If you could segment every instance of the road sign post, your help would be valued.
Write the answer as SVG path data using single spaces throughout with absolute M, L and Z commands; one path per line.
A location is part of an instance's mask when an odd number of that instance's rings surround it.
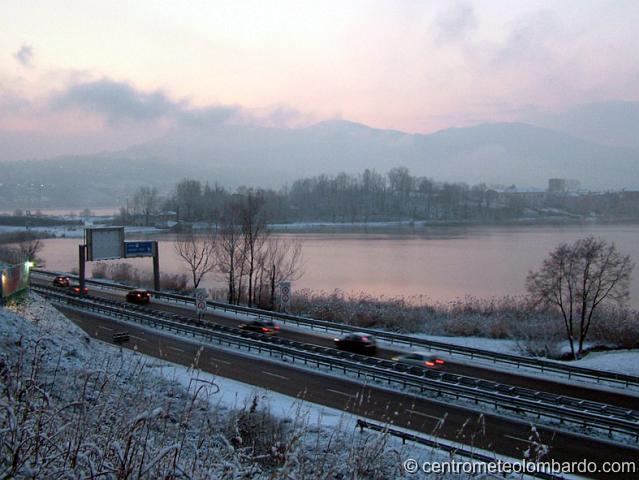
M 160 290 L 160 281 L 159 258 L 159 246 L 157 241 L 153 241 L 153 270 L 154 288 L 155 292 Z
M 196 312 L 199 319 L 205 314 L 207 307 L 206 297 L 207 299 L 207 293 L 206 289 L 200 288 L 195 290 L 195 302 Z
M 290 306 L 291 294 L 291 282 L 282 282 L 279 284 L 280 294 L 280 306 L 283 311 L 288 311 Z

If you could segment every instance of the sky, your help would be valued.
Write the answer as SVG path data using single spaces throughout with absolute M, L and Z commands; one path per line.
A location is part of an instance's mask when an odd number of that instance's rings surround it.
M 39 155 L 38 147 L 52 153 L 113 149 L 155 138 L 176 125 L 204 126 L 230 122 L 294 128 L 329 119 L 346 119 L 378 128 L 424 133 L 487 122 L 524 121 L 609 101 L 639 101 L 639 3 L 635 0 L 601 1 L 574 0 L 550 1 L 525 0 L 393 1 L 288 1 L 138 0 L 134 1 L 4 0 L 0 6 L 3 22 L 0 32 L 0 140 L 12 139 L 12 157 Z

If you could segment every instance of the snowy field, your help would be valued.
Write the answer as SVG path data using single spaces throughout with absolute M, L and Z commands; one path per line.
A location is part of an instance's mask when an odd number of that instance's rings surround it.
M 238 478 L 360 478 L 365 479 L 426 478 L 419 474 L 408 475 L 401 467 L 407 457 L 427 461 L 445 460 L 449 456 L 438 451 L 414 445 L 402 445 L 400 441 L 387 435 L 360 431 L 355 428 L 355 418 L 338 411 L 204 373 L 194 368 L 184 368 L 124 349 L 115 348 L 92 339 L 48 304 L 33 294 L 31 300 L 13 312 L 0 308 L 0 367 L 2 378 L 0 425 L 5 441 L 1 447 L 0 475 L 11 478 L 92 477 L 120 478 L 126 475 L 135 478 L 164 478 L 168 477 L 233 479 Z

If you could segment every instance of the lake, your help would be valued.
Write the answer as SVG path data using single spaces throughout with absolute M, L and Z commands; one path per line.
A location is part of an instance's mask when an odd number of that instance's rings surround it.
M 337 289 L 381 295 L 423 295 L 434 301 L 447 301 L 466 296 L 487 297 L 524 293 L 525 279 L 529 269 L 537 269 L 550 250 L 562 242 L 571 242 L 591 234 L 615 242 L 619 251 L 629 254 L 639 264 L 639 225 L 598 225 L 572 226 L 445 227 L 441 226 L 409 231 L 328 233 L 323 232 L 303 233 L 277 233 L 281 237 L 302 239 L 304 252 L 304 275 L 292 285 L 294 290 L 305 288 L 330 291 Z M 77 266 L 79 239 L 49 239 L 44 241 L 43 257 L 49 269 L 67 271 Z M 186 272 L 173 250 L 173 246 L 169 237 L 155 236 L 160 243 L 160 264 L 163 271 Z M 631 287 L 631 304 L 639 309 L 639 270 L 635 270 Z M 143 269 L 151 270 L 151 259 L 132 259 L 127 261 Z M 214 287 L 220 285 L 219 279 L 210 274 L 201 286 Z M 139 236 L 129 235 L 126 240 L 144 239 Z

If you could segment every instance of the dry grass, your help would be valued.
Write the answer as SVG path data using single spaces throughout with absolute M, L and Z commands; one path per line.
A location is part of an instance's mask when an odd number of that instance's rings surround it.
M 365 327 L 386 329 L 399 332 L 462 337 L 478 337 L 515 340 L 520 351 L 526 355 L 558 357 L 565 332 L 560 314 L 551 310 L 539 308 L 525 297 L 505 297 L 484 299 L 468 297 L 445 303 L 429 303 L 427 297 L 417 296 L 374 297 L 364 293 L 347 293 L 337 290 L 332 292 L 303 290 L 293 296 L 292 312 L 314 318 Z M 626 308 L 603 307 L 598 310 L 588 340 L 597 345 L 605 345 L 611 348 L 639 348 L 639 312 Z
M 92 268 L 92 277 L 96 279 L 109 279 L 121 283 L 138 287 L 153 288 L 153 280 L 152 273 L 148 272 L 143 272 L 129 264 L 120 262 L 114 263 L 96 262 Z M 178 292 L 183 292 L 188 291 L 188 281 L 186 275 L 160 272 L 160 283 L 163 290 Z

